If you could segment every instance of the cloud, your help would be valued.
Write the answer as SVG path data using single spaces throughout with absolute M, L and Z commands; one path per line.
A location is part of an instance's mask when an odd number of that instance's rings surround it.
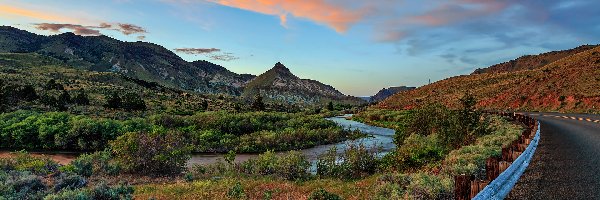
M 278 16 L 280 20 L 281 25 L 285 27 L 287 26 L 287 16 L 290 15 L 299 18 L 309 19 L 320 24 L 326 25 L 341 33 L 345 32 L 354 24 L 360 21 L 366 15 L 368 10 L 364 8 L 357 9 L 353 9 L 343 6 L 343 4 L 334 4 L 324 0 L 208 0 L 208 1 L 225 6 L 247 10 L 264 14 Z
M 96 36 L 101 35 L 100 30 L 112 30 L 121 32 L 125 35 L 138 34 L 137 38 L 141 40 L 145 39 L 145 36 L 142 34 L 148 33 L 145 29 L 139 26 L 131 24 L 126 24 L 120 23 L 112 24 L 104 22 L 96 26 L 87 26 L 76 24 L 71 24 L 49 23 L 42 23 L 34 24 L 35 28 L 39 30 L 44 30 L 54 32 L 60 32 L 61 29 L 67 29 L 71 30 L 74 34 L 78 35 L 89 36 Z
M 484 15 L 490 15 L 500 11 L 506 8 L 510 5 L 510 1 L 488 0 L 456 0 L 452 1 L 449 1 L 438 6 L 422 14 L 409 17 L 405 22 L 424 25 L 437 26 L 445 25 Z
M 117 30 L 121 32 L 126 35 L 135 34 L 141 34 L 148 33 L 145 28 L 136 25 L 130 24 L 126 24 L 118 23 L 117 26 L 119 27 L 114 30 Z
M 216 48 L 175 48 L 177 49 L 173 49 L 177 52 L 194 55 L 201 54 L 208 54 L 218 52 L 222 51 L 221 50 Z
M 236 60 L 240 58 L 235 56 L 231 53 L 227 52 L 221 52 L 221 49 L 215 48 L 177 48 L 176 47 L 175 52 L 187 54 L 192 55 L 204 55 L 209 58 L 213 60 L 228 61 Z
M 53 32 L 58 32 L 62 29 L 68 29 L 72 30 L 74 34 L 88 36 L 96 36 L 101 35 L 99 30 L 92 29 L 94 28 L 80 25 L 72 24 L 60 24 L 42 23 L 38 23 L 40 24 L 35 24 L 35 28 L 39 29 L 40 30 L 45 30 Z
M 235 56 L 231 53 L 223 53 L 225 54 L 211 55 L 209 57 L 214 60 L 226 61 L 230 61 L 239 59 L 240 58 Z

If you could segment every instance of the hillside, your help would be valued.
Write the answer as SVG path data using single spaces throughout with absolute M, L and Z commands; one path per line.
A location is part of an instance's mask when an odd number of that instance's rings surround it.
M 273 68 L 253 79 L 247 84 L 244 90 L 243 96 L 249 98 L 259 94 L 273 101 L 290 104 L 293 103 L 307 104 L 326 103 L 330 101 L 334 101 L 354 104 L 363 103 L 365 102 L 363 100 L 355 97 L 347 96 L 343 94 L 331 86 L 323 84 L 315 80 L 301 79 L 290 72 L 290 70 L 278 61 Z
M 240 95 L 243 84 L 254 76 L 251 75 L 239 75 L 229 71 L 221 66 L 205 61 L 187 62 L 169 50 L 159 45 L 145 42 L 124 42 L 105 36 L 79 36 L 72 33 L 65 33 L 57 35 L 45 36 L 38 35 L 7 26 L 0 26 L 0 53 L 36 53 L 57 59 L 72 67 L 102 72 L 115 72 L 134 78 L 157 83 L 165 86 L 203 93 L 217 94 L 222 93 L 234 95 Z
M 67 111 L 77 114 L 119 118 L 126 118 L 156 113 L 183 114 L 190 114 L 198 111 L 209 110 L 233 110 L 237 103 L 235 99 L 185 92 L 187 91 L 165 87 L 159 84 L 129 77 L 124 75 L 112 72 L 98 72 L 75 68 L 65 65 L 62 61 L 35 53 L 0 53 L 0 111 L 28 110 L 47 111 Z M 126 96 L 132 93 L 136 100 L 143 100 L 146 109 L 135 110 L 117 109 L 107 108 L 108 100 L 112 94 L 117 94 L 125 101 Z M 76 97 L 83 91 L 89 102 L 85 104 L 75 103 Z M 64 98 L 64 94 L 70 97 Z
M 488 73 L 458 76 L 446 79 L 420 87 L 414 90 L 395 95 L 378 104 L 377 108 L 398 109 L 408 109 L 428 103 L 439 102 L 452 107 L 458 107 L 457 100 L 467 92 L 471 93 L 479 100 L 478 104 L 479 108 L 502 110 L 506 109 L 517 110 L 557 111 L 570 112 L 598 112 L 600 108 L 600 91 L 598 87 L 600 83 L 600 46 L 568 56 L 541 67 L 536 66 L 535 62 L 530 66 L 521 66 L 525 68 L 532 68 L 532 70 L 523 70 L 505 73 Z M 534 60 L 539 58 L 531 58 Z
M 378 102 L 382 101 L 387 98 L 397 93 L 405 91 L 409 91 L 415 89 L 415 87 L 400 86 L 398 87 L 394 87 L 384 88 L 379 91 L 375 95 L 371 96 L 370 101 L 373 102 Z
M 564 58 L 570 56 L 592 49 L 600 45 L 583 45 L 573 49 L 559 51 L 555 51 L 544 53 L 537 55 L 526 55 L 510 61 L 498 64 L 485 68 L 476 69 L 472 74 L 494 73 L 507 72 L 511 72 L 523 70 L 528 70 L 535 69 L 539 68 L 556 61 Z

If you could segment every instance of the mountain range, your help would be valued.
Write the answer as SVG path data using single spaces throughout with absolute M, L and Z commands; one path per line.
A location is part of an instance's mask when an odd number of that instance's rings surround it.
M 577 112 L 585 112 L 594 113 L 600 110 L 600 45 L 585 45 L 570 50 L 558 51 L 529 56 L 524 56 L 514 60 L 482 69 L 478 69 L 470 75 L 465 75 L 448 78 L 407 92 L 403 92 L 392 96 L 381 102 L 376 107 L 388 109 L 408 109 L 432 103 L 441 103 L 454 108 L 460 107 L 458 99 L 467 93 L 473 94 L 478 100 L 477 106 L 483 109 L 500 110 L 548 111 Z
M 344 95 L 332 87 L 313 80 L 301 79 L 292 74 L 283 64 L 277 63 L 274 68 L 259 76 L 248 74 L 237 74 L 228 70 L 224 67 L 204 60 L 190 62 L 186 61 L 171 51 L 159 45 L 146 42 L 124 42 L 105 36 L 81 36 L 69 33 L 47 36 L 39 35 L 8 26 L 0 26 L 0 53 L 33 53 L 54 58 L 69 66 L 80 69 L 101 72 L 112 72 L 149 82 L 154 82 L 167 87 L 181 89 L 202 94 L 224 94 L 235 96 L 249 97 L 258 94 L 265 96 L 266 100 L 292 104 L 305 104 L 324 103 L 331 101 L 350 103 L 356 104 L 363 103 L 361 99 Z

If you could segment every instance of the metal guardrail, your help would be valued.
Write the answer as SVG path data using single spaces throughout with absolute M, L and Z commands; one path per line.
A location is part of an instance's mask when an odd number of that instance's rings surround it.
M 523 153 L 503 172 L 494 180 L 481 191 L 472 199 L 476 200 L 499 199 L 504 199 L 510 192 L 531 161 L 538 144 L 540 137 L 540 124 L 536 123 L 538 124 L 536 133 L 534 137 L 531 142 Z
M 509 193 L 529 164 L 532 158 L 540 138 L 540 123 L 532 117 L 514 113 L 496 112 L 487 112 L 489 113 L 512 118 L 516 121 L 523 123 L 526 127 L 521 136 L 518 140 L 514 141 L 509 145 L 502 148 L 502 155 L 499 157 L 491 157 L 486 160 L 486 180 L 478 180 L 470 175 L 459 175 L 454 177 L 454 186 L 455 184 L 454 198 L 458 200 L 475 199 L 479 200 L 484 199 L 504 199 Z

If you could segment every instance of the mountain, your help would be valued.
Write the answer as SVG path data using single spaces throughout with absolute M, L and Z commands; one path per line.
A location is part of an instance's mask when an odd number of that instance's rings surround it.
M 511 72 L 523 70 L 529 70 L 539 68 L 556 61 L 564 58 L 570 56 L 592 49 L 600 45 L 583 45 L 576 48 L 567 50 L 559 51 L 555 51 L 544 53 L 537 55 L 528 55 L 506 62 L 490 66 L 486 68 L 480 69 L 476 69 L 472 74 L 494 73 L 507 72 Z
M 288 103 L 313 104 L 318 103 L 326 103 L 330 101 L 334 101 L 350 103 L 363 103 L 364 101 L 358 98 L 344 95 L 333 87 L 314 80 L 305 79 L 301 79 L 290 72 L 290 70 L 278 61 L 273 68 L 251 80 L 244 88 L 243 96 L 247 98 L 251 98 L 259 94 L 275 102 Z
M 391 96 L 397 93 L 405 91 L 409 91 L 415 89 L 415 87 L 400 86 L 398 87 L 393 87 L 385 88 L 381 89 L 378 93 L 373 96 L 371 96 L 370 101 L 373 102 L 378 102 L 382 101 L 390 96 Z
M 220 93 L 235 95 L 241 94 L 243 85 L 255 76 L 249 75 L 240 75 L 229 71 L 223 67 L 206 61 L 187 62 L 169 50 L 159 45 L 145 42 L 124 42 L 105 36 L 79 36 L 72 33 L 65 33 L 57 35 L 45 36 L 38 35 L 7 26 L 0 26 L 0 53 L 34 53 L 55 58 L 62 61 L 68 65 L 78 68 L 101 72 L 116 72 L 134 78 L 157 83 L 165 86 L 203 93 L 215 94 Z
M 478 100 L 477 106 L 484 109 L 503 110 L 507 109 L 514 110 L 526 110 L 574 112 L 600 112 L 600 106 L 600 64 L 600 46 L 581 51 L 582 47 L 566 51 L 543 54 L 528 57 L 530 61 L 547 59 L 551 55 L 557 55 L 566 52 L 579 52 L 561 58 L 539 67 L 541 62 L 523 62 L 516 68 L 495 71 L 490 69 L 488 73 L 465 75 L 445 79 L 407 92 L 403 92 L 392 96 L 380 103 L 375 107 L 391 109 L 406 109 L 421 106 L 426 104 L 438 102 L 454 108 L 459 107 L 458 99 L 468 92 L 474 95 Z M 490 67 L 498 69 L 497 65 Z

